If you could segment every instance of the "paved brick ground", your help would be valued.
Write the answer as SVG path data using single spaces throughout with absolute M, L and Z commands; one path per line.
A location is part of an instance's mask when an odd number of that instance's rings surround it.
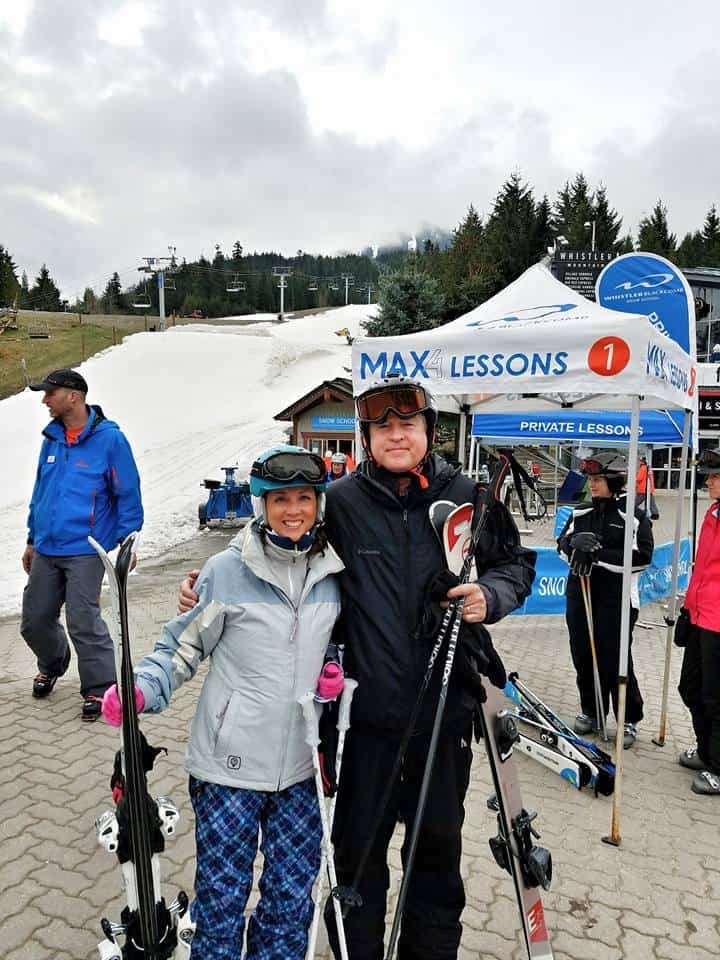
M 680 661 L 675 650 L 668 734 L 664 750 L 651 743 L 658 722 L 665 629 L 637 629 L 635 654 L 647 715 L 636 748 L 626 754 L 620 849 L 600 843 L 610 826 L 611 799 L 578 792 L 528 759 L 519 760 L 526 804 L 539 810 L 538 825 L 555 861 L 553 889 L 544 897 L 556 960 L 709 960 L 720 955 L 720 800 L 696 797 L 689 789 L 691 774 L 676 765 L 677 752 L 692 742 L 689 720 L 675 692 Z M 48 701 L 33 701 L 28 694 L 35 666 L 18 633 L 17 619 L 0 621 L 0 941 L 3 960 L 78 960 L 95 957 L 101 916 L 116 917 L 121 907 L 120 874 L 113 858 L 96 845 L 93 820 L 110 804 L 108 781 L 118 734 L 102 723 L 83 725 L 78 718 L 80 704 L 76 671 L 72 668 Z M 481 745 L 475 751 L 466 827 L 463 868 L 468 892 L 461 960 L 521 960 L 516 911 L 509 878 L 496 867 L 486 844 L 495 823 L 484 802 L 491 789 Z M 564 622 L 561 617 L 510 618 L 492 632 L 508 666 L 569 719 L 575 714 L 576 700 Z M 168 746 L 169 754 L 152 776 L 153 792 L 169 794 L 181 807 L 183 819 L 178 838 L 169 845 L 164 862 L 170 896 L 180 887 L 192 891 L 194 863 L 193 821 L 182 764 L 184 745 L 199 687 L 198 681 L 181 690 L 168 713 L 142 721 L 151 742 Z M 164 621 L 173 614 L 177 581 L 184 569 L 225 545 L 226 535 L 208 534 L 177 550 L 164 566 L 145 566 L 131 581 L 133 645 L 138 655 L 150 649 Z M 667 539 L 672 522 L 664 504 L 657 540 Z M 393 890 L 397 890 L 399 858 L 397 841 L 393 851 Z M 659 621 L 660 610 L 644 607 L 641 622 Z M 532 540 L 549 540 L 547 524 L 535 528 Z

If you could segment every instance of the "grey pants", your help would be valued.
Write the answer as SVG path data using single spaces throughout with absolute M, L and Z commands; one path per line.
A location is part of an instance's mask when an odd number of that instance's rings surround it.
M 68 631 L 77 655 L 82 697 L 101 695 L 116 679 L 113 645 L 107 628 L 100 614 L 99 599 L 104 570 L 98 556 L 48 556 L 35 552 L 30 573 L 23 595 L 21 631 L 24 640 L 36 655 L 39 672 L 51 676 L 64 674 L 70 662 L 70 650 L 65 630 L 59 621 L 60 608 L 65 603 Z

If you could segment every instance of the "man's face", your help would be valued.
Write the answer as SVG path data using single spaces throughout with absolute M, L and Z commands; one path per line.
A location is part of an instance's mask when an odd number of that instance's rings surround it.
M 344 464 L 338 463 L 336 462 L 331 464 L 331 471 L 334 476 L 341 476 L 343 472 L 344 468 Z
M 79 395 L 76 391 L 62 387 L 58 387 L 45 392 L 42 401 L 46 406 L 51 416 L 61 418 L 70 412 L 73 408 L 76 399 Z
M 428 445 L 426 420 L 423 414 L 418 414 L 410 418 L 404 419 L 391 412 L 383 423 L 371 423 L 369 427 L 370 445 L 373 458 L 379 466 L 395 473 L 404 473 L 416 467 L 426 454 Z

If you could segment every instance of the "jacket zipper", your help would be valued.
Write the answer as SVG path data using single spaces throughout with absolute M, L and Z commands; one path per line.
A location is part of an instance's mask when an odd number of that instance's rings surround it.
M 90 517 L 90 528 L 92 532 L 94 528 L 96 496 L 97 491 L 95 487 L 93 490 L 92 503 Z
M 277 791 L 281 790 L 282 775 L 286 764 L 288 747 L 289 742 L 293 716 L 293 710 L 297 705 L 293 702 L 288 709 L 285 727 L 285 734 L 283 748 L 278 772 Z M 292 607 L 293 613 L 293 622 L 289 640 L 293 654 L 293 661 L 292 690 L 294 693 L 297 673 L 297 652 L 294 648 L 299 618 L 299 610 L 286 598 Z

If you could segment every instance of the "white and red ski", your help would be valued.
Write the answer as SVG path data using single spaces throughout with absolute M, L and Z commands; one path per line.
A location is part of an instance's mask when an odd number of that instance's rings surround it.
M 498 835 L 490 840 L 490 846 L 497 863 L 511 874 L 520 915 L 524 942 L 528 960 L 552 960 L 553 956 L 546 924 L 540 890 L 549 888 L 552 875 L 552 860 L 549 852 L 533 842 L 539 836 L 532 825 L 537 814 L 524 810 L 517 769 L 513 755 L 513 747 L 518 739 L 518 729 L 513 719 L 507 712 L 503 692 L 488 682 L 485 686 L 487 699 L 480 707 L 480 717 L 487 757 L 492 776 L 495 794 L 488 802 L 489 807 L 497 812 Z M 460 576 L 467 569 L 467 559 L 472 547 L 472 531 L 473 505 L 468 503 L 448 510 L 448 500 L 430 507 L 430 520 L 441 541 L 449 570 Z

